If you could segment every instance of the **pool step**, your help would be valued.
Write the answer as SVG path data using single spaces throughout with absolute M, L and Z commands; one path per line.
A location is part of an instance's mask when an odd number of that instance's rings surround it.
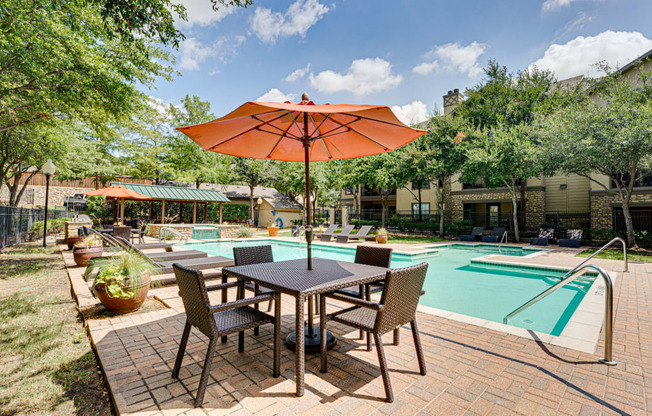
M 472 260 L 470 262 L 469 267 L 480 271 L 506 272 L 516 272 L 524 274 L 530 274 L 534 276 L 540 277 L 542 276 L 555 282 L 560 281 L 563 276 L 569 271 L 569 269 L 557 268 L 533 265 L 518 264 L 514 264 L 499 262 L 484 260 Z M 587 274 L 576 280 L 576 282 L 584 284 L 591 283 L 597 275 L 596 273 L 587 273 Z

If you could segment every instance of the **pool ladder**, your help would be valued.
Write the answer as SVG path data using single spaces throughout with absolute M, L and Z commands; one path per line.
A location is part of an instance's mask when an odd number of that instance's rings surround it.
M 159 242 L 164 242 L 167 240 L 167 236 L 168 232 L 169 232 L 180 239 L 177 243 L 187 243 L 187 237 L 183 234 L 177 230 L 171 227 L 162 227 L 159 231 Z
M 552 293 L 582 276 L 591 269 L 597 272 L 603 279 L 605 283 L 605 349 L 604 358 L 599 360 L 601 363 L 612 366 L 618 364 L 612 358 L 613 330 L 613 284 L 609 275 L 605 270 L 598 266 L 586 263 L 600 253 L 617 242 L 621 242 L 623 246 L 624 262 L 624 271 L 628 273 L 627 249 L 625 240 L 619 237 L 616 237 L 568 272 L 562 277 L 561 281 L 542 292 L 508 314 L 502 319 L 505 325 L 509 319 L 531 306 Z
M 505 243 L 507 242 L 507 238 L 508 236 L 507 231 L 504 231 L 503 236 L 502 234 L 501 239 L 498 246 L 499 252 L 500 253 L 502 254 L 501 247 L 504 241 Z

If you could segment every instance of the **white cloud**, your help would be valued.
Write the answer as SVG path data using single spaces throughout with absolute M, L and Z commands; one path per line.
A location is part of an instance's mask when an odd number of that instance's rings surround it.
M 603 61 L 613 67 L 622 66 L 641 55 L 652 48 L 652 40 L 645 38 L 640 32 L 622 32 L 606 31 L 592 37 L 579 36 L 563 45 L 553 44 L 546 50 L 543 57 L 532 64 L 541 69 L 553 71 L 559 80 L 579 75 L 596 76 L 600 74 L 593 64 Z
M 391 63 L 380 58 L 367 58 L 353 61 L 346 73 L 339 73 L 329 70 L 321 72 L 316 75 L 310 73 L 310 81 L 311 85 L 321 92 L 328 93 L 332 93 L 342 91 L 348 91 L 358 96 L 363 96 L 397 87 L 403 80 L 403 76 L 391 74 Z
M 318 22 L 330 9 L 316 0 L 297 0 L 291 4 L 284 14 L 272 11 L 271 9 L 259 7 L 255 10 L 254 15 L 251 20 L 251 28 L 259 39 L 266 43 L 274 43 L 280 37 L 287 37 L 295 35 L 305 36 L 309 28 Z
M 195 38 L 188 38 L 181 44 L 181 56 L 179 68 L 189 70 L 198 70 L 200 64 L 209 58 L 216 58 L 223 63 L 228 62 L 232 56 L 236 54 L 238 49 L 246 40 L 246 36 L 236 36 L 232 37 L 223 37 L 218 39 L 211 45 L 204 45 Z M 218 72 L 214 68 L 209 75 L 213 75 Z
M 213 9 L 213 3 L 209 0 L 178 0 L 178 3 L 186 7 L 187 21 L 184 21 L 177 17 L 176 22 L 180 27 L 185 28 L 191 27 L 195 25 L 204 26 L 208 26 L 214 23 L 222 20 L 227 16 L 233 13 L 237 10 L 237 7 L 231 7 L 220 4 L 217 11 Z
M 413 101 L 412 103 L 401 106 L 396 105 L 391 107 L 391 109 L 400 121 L 407 125 L 413 125 L 422 121 L 428 119 L 427 107 L 426 104 L 420 101 Z
M 303 78 L 309 71 L 310 65 L 309 63 L 306 67 L 297 69 L 290 74 L 285 78 L 285 81 L 290 82 L 294 82 L 301 78 Z
M 182 69 L 191 70 L 198 70 L 201 62 L 205 61 L 208 57 L 215 56 L 216 52 L 212 47 L 204 45 L 195 38 L 188 38 L 181 44 L 181 58 L 179 67 Z
M 476 77 L 482 73 L 482 69 L 478 64 L 478 60 L 488 46 L 485 44 L 479 43 L 474 41 L 467 46 L 462 46 L 458 43 L 451 43 L 435 47 L 423 56 L 427 61 L 418 65 L 413 68 L 413 72 L 423 75 L 426 75 L 436 70 L 442 69 L 448 71 L 465 73 L 470 77 Z
M 271 102 L 278 102 L 293 101 L 297 98 L 297 94 L 286 94 L 275 88 L 273 88 L 261 96 L 254 101 Z
M 601 1 L 605 0 L 546 0 L 542 5 L 542 11 L 547 12 L 555 11 L 564 7 L 569 7 L 573 3 L 580 1 L 594 1 L 592 2 Z

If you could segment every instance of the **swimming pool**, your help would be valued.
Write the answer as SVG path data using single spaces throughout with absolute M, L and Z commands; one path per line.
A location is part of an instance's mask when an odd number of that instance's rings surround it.
M 560 271 L 514 265 L 495 265 L 484 262 L 471 260 L 490 254 L 499 254 L 497 246 L 451 244 L 435 247 L 419 254 L 394 253 L 392 257 L 392 267 L 397 268 L 424 262 L 430 263 L 424 287 L 425 294 L 420 301 L 422 305 L 501 323 L 504 316 L 534 296 L 558 282 L 564 273 Z M 511 319 L 508 324 L 552 335 L 560 335 L 591 285 L 593 278 L 589 277 L 569 284 Z M 267 240 L 194 244 L 185 244 L 184 248 L 204 251 L 210 255 L 233 257 L 232 247 L 271 244 L 275 261 L 306 258 L 305 243 Z M 335 247 L 313 244 L 313 256 L 348 261 L 354 261 L 355 247 Z M 540 251 L 510 247 L 501 249 L 501 255 L 520 257 Z

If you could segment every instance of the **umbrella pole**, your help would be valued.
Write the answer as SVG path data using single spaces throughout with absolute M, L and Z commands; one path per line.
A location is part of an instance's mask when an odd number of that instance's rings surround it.
M 123 226 L 124 224 L 124 207 L 125 201 L 123 197 L 121 200 L 120 221 L 120 222 Z

